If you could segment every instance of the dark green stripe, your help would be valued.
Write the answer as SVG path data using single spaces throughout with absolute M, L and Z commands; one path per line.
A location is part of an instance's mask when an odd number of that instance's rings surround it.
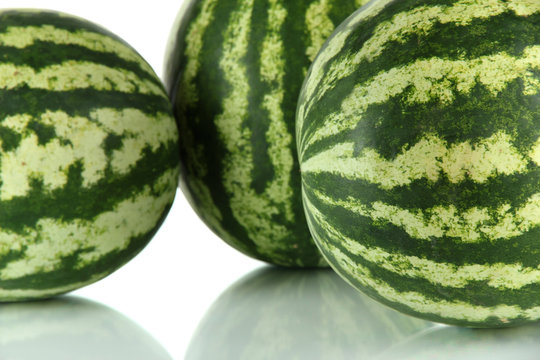
M 436 134 L 450 145 L 467 141 L 473 144 L 500 131 L 512 136 L 514 146 L 524 154 L 528 153 L 540 135 L 540 94 L 523 96 L 524 86 L 520 78 L 508 83 L 507 88 L 494 97 L 484 86 L 477 84 L 469 94 L 457 94 L 452 105 L 442 106 L 434 102 L 410 106 L 403 103 L 408 91 L 381 104 L 374 104 L 369 107 L 353 130 L 345 131 L 317 142 L 307 149 L 303 156 L 304 161 L 335 144 L 347 141 L 355 141 L 355 150 L 359 153 L 365 148 L 375 149 L 380 155 L 389 160 L 394 158 L 405 149 L 409 148 L 425 137 L 426 133 Z M 326 118 L 325 114 L 312 113 L 308 119 L 321 125 Z M 322 102 L 331 101 L 326 99 Z
M 410 185 L 395 187 L 388 191 L 381 189 L 378 185 L 362 180 L 349 180 L 334 174 L 326 173 L 303 173 L 304 184 L 310 189 L 317 190 L 336 201 L 345 200 L 349 197 L 357 199 L 363 204 L 367 204 L 379 201 L 389 205 L 394 205 L 406 210 L 423 210 L 432 208 L 436 206 L 455 206 L 458 212 L 463 212 L 475 207 L 495 209 L 505 204 L 509 204 L 514 208 L 521 208 L 530 197 L 539 192 L 538 185 L 540 181 L 540 167 L 530 164 L 527 172 L 523 174 L 501 175 L 494 177 L 483 183 L 477 183 L 471 180 L 462 181 L 456 184 L 450 183 L 446 177 L 442 176 L 435 184 L 426 179 L 415 180 Z
M 34 116 L 39 116 L 46 111 L 63 111 L 72 116 L 81 116 L 88 117 L 91 112 L 99 108 L 110 108 L 117 109 L 134 108 L 151 115 L 163 112 L 168 112 L 170 108 L 170 104 L 167 98 L 162 96 L 148 94 L 126 93 L 115 91 L 110 91 L 96 90 L 91 88 L 66 91 L 51 91 L 39 89 L 30 89 L 26 86 L 10 90 L 0 89 L 0 119 L 10 116 L 23 113 Z
M 77 162 L 68 169 L 68 178 L 65 186 L 51 191 L 45 190 L 42 179 L 31 179 L 31 189 L 27 195 L 16 197 L 10 200 L 0 201 L 0 228 L 18 233 L 24 234 L 25 228 L 34 228 L 39 220 L 43 218 L 59 219 L 66 222 L 79 219 L 92 221 L 98 215 L 108 211 L 112 211 L 118 203 L 132 197 L 137 194 L 150 184 L 155 184 L 166 169 L 174 169 L 178 163 L 177 145 L 174 141 L 162 146 L 153 152 L 148 145 L 143 151 L 143 157 L 132 166 L 130 172 L 126 174 L 118 174 L 114 172 L 110 164 L 105 170 L 102 178 L 94 184 L 87 187 L 83 186 L 83 163 Z M 4 260 L 0 258 L 0 265 Z M 160 195 L 156 191 L 155 196 Z
M 295 218 L 293 223 L 289 223 L 289 227 L 303 242 L 295 241 L 299 247 L 298 253 L 303 254 L 314 264 L 318 263 L 321 257 L 318 249 L 314 244 L 306 224 L 304 211 L 302 203 L 300 169 L 297 154 L 295 131 L 295 117 L 297 101 L 304 78 L 304 68 L 306 72 L 311 62 L 306 53 L 308 37 L 305 27 L 305 18 L 307 9 L 314 1 L 281 1 L 282 6 L 287 10 L 287 17 L 282 27 L 280 35 L 284 45 L 283 55 L 285 64 L 285 68 L 283 76 L 283 87 L 284 93 L 282 109 L 287 128 L 287 133 L 291 135 L 291 143 L 289 148 L 294 160 L 290 175 L 289 185 L 292 190 L 292 196 L 290 200 Z M 330 5 L 334 7 L 338 19 L 333 22 L 335 26 L 345 18 L 348 13 L 346 9 L 352 1 L 346 1 L 340 1 L 337 7 L 334 1 L 329 1 Z
M 269 4 L 265 1 L 254 1 L 251 17 L 252 17 L 251 26 L 249 33 L 249 45 L 244 63 L 246 70 L 250 92 L 248 100 L 249 100 L 248 113 L 242 125 L 251 131 L 251 146 L 253 159 L 251 172 L 252 182 L 251 186 L 257 194 L 262 194 L 268 185 L 275 177 L 275 170 L 268 153 L 269 144 L 266 138 L 266 134 L 269 128 L 271 115 L 267 109 L 263 108 L 264 97 L 277 87 L 277 84 L 269 84 L 263 81 L 260 73 L 263 62 L 267 60 L 261 58 L 262 47 L 267 34 L 268 16 Z
M 38 139 L 38 145 L 42 146 L 45 145 L 52 140 L 57 137 L 56 130 L 54 126 L 41 123 L 40 121 L 34 120 L 30 120 L 26 128 L 28 130 L 33 131 L 36 135 Z
M 353 239 L 364 246 L 381 248 L 388 252 L 420 257 L 439 262 L 444 262 L 457 265 L 493 263 L 513 264 L 520 263 L 527 267 L 537 267 L 540 262 L 540 226 L 535 227 L 523 234 L 510 239 L 486 240 L 475 243 L 465 243 L 446 236 L 424 240 L 413 238 L 400 227 L 383 220 L 376 220 L 353 213 L 343 208 L 327 205 L 308 192 L 306 194 L 308 198 L 321 213 L 325 215 L 327 221 L 346 237 Z
M 13 47 L 4 46 L 0 47 L 0 63 L 7 63 L 19 66 L 28 66 L 37 71 L 48 66 L 60 64 L 67 61 L 91 62 L 119 70 L 127 70 L 137 75 L 140 79 L 150 81 L 161 88 L 162 82 L 155 76 L 143 70 L 140 64 L 136 62 L 125 60 L 113 53 L 94 51 L 85 47 L 72 44 L 67 45 L 57 44 L 41 41 L 37 41 L 32 45 L 21 49 Z
M 7 152 L 8 151 L 13 150 L 18 147 L 22 138 L 22 135 L 14 130 L 0 125 L 0 139 L 2 140 L 1 145 L 2 150 Z
M 308 42 L 309 37 L 305 28 L 305 22 L 306 12 L 313 1 L 282 1 L 283 6 L 287 12 L 287 19 L 284 23 L 281 32 L 281 38 L 285 48 L 283 54 L 285 61 L 285 70 L 283 79 L 284 85 L 284 95 L 283 104 L 284 118 L 287 119 L 287 129 L 289 134 L 295 134 L 295 119 L 296 107 L 298 98 L 304 78 L 304 71 L 308 69 L 311 62 L 306 53 L 306 50 L 310 44 Z M 340 13 L 341 19 L 334 23 L 335 26 L 345 17 L 345 13 L 341 10 L 353 1 L 341 1 L 340 6 L 336 7 L 336 11 Z M 296 159 L 295 136 L 293 136 L 293 144 L 290 146 Z M 333 6 L 335 5 L 332 0 L 328 2 Z M 297 162 L 295 158 L 295 167 Z
M 11 27 L 22 27 L 31 26 L 40 27 L 49 25 L 59 29 L 66 30 L 75 33 L 79 31 L 87 31 L 107 36 L 112 38 L 130 47 L 128 44 L 113 33 L 96 24 L 84 19 L 71 16 L 66 16 L 58 12 L 45 10 L 37 12 L 16 10 L 10 10 L 0 12 L 0 33 L 6 32 Z
M 347 2 L 339 0 L 334 0 L 332 1 L 328 1 L 327 3 L 330 8 L 328 15 L 332 22 L 336 28 L 350 15 L 358 9 L 355 1 L 347 1 Z

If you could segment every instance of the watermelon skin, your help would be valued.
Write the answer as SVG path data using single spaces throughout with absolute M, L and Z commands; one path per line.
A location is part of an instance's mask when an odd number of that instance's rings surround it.
M 181 136 L 181 187 L 194 209 L 206 224 L 224 241 L 249 256 L 274 264 L 293 267 L 327 266 L 309 235 L 302 208 L 299 169 L 294 138 L 294 121 L 297 98 L 306 72 L 317 51 L 332 29 L 367 0 L 304 0 L 294 1 L 272 0 L 197 0 L 186 2 L 172 31 L 166 59 L 164 80 L 172 101 Z
M 392 1 L 380 0 L 354 14 L 334 32 L 319 54 L 306 78 L 298 104 L 297 139 L 302 176 L 303 198 L 309 226 L 315 240 L 331 265 L 353 285 L 375 298 L 401 311 L 435 321 L 471 327 L 504 327 L 537 320 L 540 316 L 540 140 L 540 3 L 533 1 Z
M 76 289 L 105 277 L 134 257 L 150 240 L 164 219 L 173 201 L 179 177 L 178 131 L 164 87 L 149 65 L 129 46 L 113 34 L 85 20 L 55 12 L 36 10 L 4 10 L 0 15 L 0 301 L 16 301 L 49 297 Z

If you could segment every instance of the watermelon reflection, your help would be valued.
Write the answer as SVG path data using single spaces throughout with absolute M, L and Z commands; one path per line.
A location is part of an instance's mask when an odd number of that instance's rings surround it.
M 540 360 L 540 324 L 530 324 L 520 327 L 501 329 L 476 329 L 442 326 L 428 330 L 420 336 L 415 336 L 385 352 L 384 356 L 377 357 L 377 360 L 430 360 L 434 359 L 441 360 L 505 360 L 509 359 L 530 360 Z
M 250 274 L 233 285 L 218 298 L 199 325 L 187 351 L 186 360 L 197 360 L 220 359 L 224 360 L 293 359 L 329 359 L 333 360 L 348 359 L 374 359 L 376 355 L 416 334 L 434 326 L 432 323 L 403 315 L 370 299 L 356 291 L 330 270 L 291 270 L 265 267 Z
M 105 306 L 82 298 L 68 296 L 47 301 L 6 304 L 0 305 L 0 359 L 19 360 L 51 359 L 63 360 L 173 360 L 164 348 L 145 331 L 128 318 Z

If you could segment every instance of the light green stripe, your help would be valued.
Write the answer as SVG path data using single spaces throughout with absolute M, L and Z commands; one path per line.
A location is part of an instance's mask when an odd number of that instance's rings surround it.
M 371 0 L 357 0 L 355 1 L 355 5 L 358 9 L 359 8 L 367 4 Z
M 329 89 L 333 88 L 338 81 L 352 74 L 363 61 L 372 61 L 383 53 L 388 43 L 393 42 L 404 43 L 412 35 L 429 33 L 434 25 L 438 23 L 444 24 L 451 23 L 457 26 L 465 26 L 470 24 L 472 20 L 489 18 L 510 11 L 520 16 L 528 16 L 540 12 L 538 1 L 534 0 L 516 0 L 509 2 L 504 2 L 497 0 L 461 0 L 449 6 L 420 6 L 408 12 L 396 14 L 393 18 L 378 25 L 375 29 L 372 36 L 365 42 L 360 50 L 343 58 L 324 71 L 320 67 L 326 64 L 317 62 L 312 71 L 315 75 L 307 83 L 307 98 L 314 98 L 312 103 L 316 103 Z M 328 45 L 330 49 L 343 47 L 343 38 L 333 38 Z M 317 91 L 314 95 L 315 87 L 321 84 Z
M 412 291 L 406 292 L 399 292 L 387 283 L 375 277 L 367 267 L 357 263 L 336 247 L 328 243 L 317 233 L 313 232 L 314 237 L 325 252 L 331 254 L 339 264 L 340 272 L 344 272 L 356 280 L 360 285 L 373 291 L 383 298 L 389 301 L 407 306 L 418 313 L 435 314 L 445 318 L 466 320 L 472 322 L 482 322 L 491 317 L 498 317 L 502 322 L 524 317 L 531 320 L 540 319 L 540 307 L 524 309 L 516 305 L 500 305 L 493 307 L 476 306 L 460 301 L 437 301 L 427 298 L 420 293 Z M 489 281 L 493 279 L 492 286 L 502 285 L 497 282 L 496 276 L 506 275 L 506 271 L 520 274 L 519 268 L 502 270 L 502 274 L 490 277 L 485 273 Z M 527 280 L 527 270 L 525 267 L 523 282 L 540 280 L 534 276 L 537 269 L 531 269 L 533 280 Z M 447 274 L 435 274 L 434 280 L 439 279 L 443 281 L 442 276 Z M 459 283 L 459 274 L 450 275 Z M 471 276 L 473 269 L 469 268 L 467 273 Z M 313 224 L 308 216 L 308 221 L 313 230 Z M 324 230 L 329 230 L 328 234 L 332 236 L 330 227 Z M 340 233 L 336 231 L 335 235 L 342 237 Z M 313 216 L 321 215 L 314 211 Z M 422 270 L 431 272 L 428 267 Z M 316 221 L 319 222 L 321 218 L 319 216 Z M 500 271 L 500 267 L 494 269 Z
M 281 192 L 284 188 L 286 178 L 280 174 L 268 186 L 260 196 L 252 187 L 253 154 L 251 144 L 251 130 L 244 126 L 244 121 L 248 116 L 248 101 L 250 88 L 244 59 L 248 51 L 253 0 L 243 1 L 239 9 L 232 14 L 229 26 L 225 33 L 223 56 L 219 64 L 231 89 L 222 106 L 224 112 L 217 117 L 215 123 L 227 152 L 224 162 L 224 187 L 231 196 L 230 205 L 233 215 L 244 228 L 257 247 L 261 254 L 271 253 L 287 245 L 281 240 L 290 236 L 289 230 L 284 226 L 273 221 L 273 216 L 279 213 L 283 203 L 276 203 L 287 197 Z M 282 49 L 279 40 L 272 31 L 280 25 L 284 18 L 282 6 L 276 1 L 269 3 L 268 20 L 269 32 L 265 41 L 266 46 L 279 53 Z M 278 63 L 264 65 L 262 77 L 279 81 L 281 77 L 275 78 L 281 64 L 278 56 L 272 56 L 267 61 L 278 61 Z M 278 136 L 278 130 L 282 128 L 280 112 L 276 112 L 271 119 L 272 123 L 266 135 L 269 140 Z M 278 107 L 279 102 L 283 95 L 279 88 L 265 97 L 265 105 L 270 109 Z M 275 149 L 270 154 L 272 161 L 281 161 L 282 154 L 280 150 Z M 279 174 L 287 164 L 273 164 Z
M 23 49 L 32 45 L 36 42 L 42 41 L 60 45 L 77 45 L 98 52 L 113 54 L 125 60 L 137 63 L 141 69 L 153 77 L 155 75 L 151 67 L 129 46 L 108 36 L 97 33 L 84 30 L 70 31 L 57 28 L 51 25 L 44 25 L 42 26 L 10 27 L 4 32 L 0 34 L 0 46 L 8 46 Z
M 0 126 L 10 129 L 22 135 L 19 145 L 15 148 L 4 152 L 1 156 L 0 179 L 0 199 L 7 200 L 17 196 L 25 196 L 30 190 L 31 179 L 40 178 L 43 182 L 44 188 L 51 191 L 67 184 L 69 168 L 79 162 L 83 164 L 83 186 L 87 187 L 95 184 L 102 178 L 109 163 L 112 165 L 112 169 L 119 174 L 127 173 L 143 156 L 143 152 L 146 148 L 157 151 L 161 145 L 177 141 L 177 130 L 174 120 L 167 114 L 148 115 L 136 109 L 119 110 L 107 108 L 93 110 L 89 117 L 71 116 L 61 111 L 46 111 L 38 119 L 26 114 L 14 115 L 3 119 Z M 56 137 L 45 144 L 39 144 L 38 135 L 27 127 L 33 121 L 54 128 Z M 122 147 L 113 151 L 109 159 L 102 145 L 106 137 L 111 134 L 123 136 Z
M 427 134 L 415 144 L 411 146 L 404 146 L 399 154 L 393 160 L 387 160 L 372 148 L 365 148 L 357 155 L 354 143 L 350 142 L 336 144 L 306 160 L 301 164 L 302 173 L 331 173 L 352 180 L 362 180 L 377 184 L 382 188 L 388 190 L 393 188 L 410 184 L 415 181 L 424 178 L 432 182 L 438 181 L 443 174 L 450 182 L 455 184 L 467 180 L 471 180 L 477 183 L 483 183 L 498 175 L 509 175 L 527 172 L 527 165 L 530 161 L 539 162 L 538 156 L 540 152 L 540 137 L 528 154 L 523 155 L 514 147 L 512 137 L 503 132 L 497 132 L 491 136 L 474 143 L 467 141 L 450 145 L 444 140 L 434 134 Z
M 540 138 L 538 138 L 535 144 L 532 149 L 529 153 L 529 156 L 533 162 L 534 162 L 538 165 L 540 165 Z
M 171 203 L 175 193 L 178 177 L 178 169 L 172 169 L 166 171 L 154 184 L 148 185 L 133 197 L 118 203 L 113 210 L 102 213 L 92 221 L 79 219 L 65 222 L 57 219 L 47 218 L 40 219 L 35 228 L 26 228 L 23 235 L 0 230 L 0 239 L 9 240 L 0 250 L 2 254 L 12 251 L 24 251 L 25 257 L 9 262 L 6 267 L 0 270 L 0 280 L 8 280 L 38 273 L 45 273 L 57 270 L 62 264 L 62 258 L 76 254 L 81 250 L 86 250 L 78 255 L 77 267 L 81 268 L 97 261 L 108 254 L 126 249 L 129 245 L 132 238 L 146 234 L 155 227 L 167 206 Z
M 501 263 L 489 264 L 471 264 L 460 266 L 449 263 L 443 263 L 412 256 L 389 252 L 379 247 L 367 247 L 341 233 L 327 221 L 323 215 L 318 211 L 310 201 L 306 199 L 306 205 L 309 209 L 309 213 L 315 218 L 317 223 L 334 243 L 338 243 L 350 253 L 389 271 L 403 276 L 424 279 L 434 284 L 450 287 L 463 288 L 472 282 L 481 281 L 492 287 L 502 289 L 519 289 L 527 285 L 540 282 L 540 266 L 536 268 L 525 267 L 521 264 L 505 264 Z M 540 198 L 540 194 L 535 197 Z
M 206 0 L 202 2 L 200 14 L 196 17 L 190 25 L 189 29 L 185 38 L 186 42 L 184 53 L 186 60 L 183 74 L 179 88 L 182 89 L 182 94 L 178 97 L 180 106 L 182 106 L 181 111 L 185 111 L 185 108 L 189 105 L 195 104 L 198 100 L 198 91 L 194 82 L 201 65 L 201 58 L 203 45 L 203 41 L 206 31 L 215 19 L 214 10 L 218 0 Z M 179 56 L 177 53 L 173 56 Z
M 294 163 L 293 153 L 291 149 L 292 135 L 289 133 L 282 108 L 285 92 L 284 86 L 285 66 L 284 53 L 285 49 L 280 32 L 288 13 L 279 0 L 270 0 L 269 2 L 267 34 L 263 42 L 261 58 L 265 60 L 261 62 L 261 80 L 267 83 L 271 89 L 269 93 L 264 96 L 262 107 L 268 111 L 270 121 L 266 136 L 269 157 L 274 169 L 274 179 L 266 186 L 265 193 L 271 204 L 281 205 L 286 219 L 290 222 L 294 222 L 294 214 L 292 201 L 293 195 L 290 178 Z
M 515 12 L 519 16 L 530 16 L 539 12 L 540 12 L 540 3 L 536 0 L 511 0 L 508 5 L 511 10 Z
M 12 89 L 25 85 L 33 89 L 43 89 L 53 91 L 70 91 L 70 90 L 91 88 L 102 91 L 118 91 L 128 93 L 136 93 L 156 95 L 166 97 L 164 90 L 160 86 L 149 80 L 144 80 L 128 70 L 111 68 L 100 64 L 82 61 L 67 61 L 62 63 L 49 66 L 36 71 L 32 68 L 28 66 L 19 66 L 8 63 L 0 64 L 0 89 Z
M 356 12 L 347 27 L 343 29 L 338 33 L 334 34 L 331 42 L 327 43 L 327 47 L 316 57 L 311 67 L 311 71 L 310 76 L 306 78 L 306 82 L 304 86 L 305 95 L 304 98 L 311 99 L 315 89 L 325 75 L 325 67 L 329 61 L 342 51 L 348 37 L 354 30 L 354 25 L 361 21 L 375 16 L 382 11 L 385 6 L 393 0 L 381 0 L 377 1 L 372 1 L 370 5 L 366 5 L 361 12 Z M 297 116 L 297 129 L 301 129 L 304 121 L 304 113 L 308 112 L 310 108 L 306 108 L 305 104 L 301 104 L 299 108 L 299 116 Z M 298 138 L 298 144 L 300 139 Z
M 508 83 L 516 79 L 522 79 L 524 83 L 524 95 L 530 95 L 537 94 L 540 89 L 540 81 L 531 70 L 540 70 L 540 46 L 536 45 L 525 48 L 523 52 L 523 57 L 513 57 L 503 52 L 468 60 L 451 60 L 439 58 L 421 59 L 401 67 L 394 68 L 378 74 L 368 82 L 357 85 L 349 96 L 342 102 L 340 111 L 329 115 L 322 126 L 305 138 L 301 139 L 300 146 L 301 156 L 308 147 L 315 142 L 344 131 L 353 129 L 362 119 L 364 113 L 370 105 L 383 103 L 407 90 L 407 97 L 403 100 L 409 104 L 418 104 L 436 101 L 443 105 L 452 103 L 457 92 L 461 94 L 468 94 L 476 84 L 481 84 L 495 96 L 504 89 Z
M 306 49 L 306 54 L 311 62 L 313 61 L 319 50 L 330 35 L 334 29 L 334 25 L 329 16 L 329 13 L 331 9 L 331 0 L 320 0 L 311 3 L 305 14 L 305 24 L 309 37 L 309 45 Z

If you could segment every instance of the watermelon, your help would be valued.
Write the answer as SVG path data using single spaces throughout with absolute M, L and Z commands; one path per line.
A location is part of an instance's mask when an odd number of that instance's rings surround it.
M 0 12 L 0 301 L 14 301 L 47 297 L 66 292 L 94 282 L 113 272 L 137 254 L 149 241 L 164 219 L 173 201 L 179 177 L 178 132 L 166 91 L 149 65 L 127 44 L 111 33 L 85 20 L 55 12 L 35 10 L 5 10 Z
M 311 232 L 331 265 L 348 281 L 371 296 L 401 311 L 435 321 L 471 327 L 503 327 L 540 319 L 540 60 L 540 2 L 528 0 L 400 0 L 379 0 L 356 12 L 333 33 L 310 68 L 299 99 L 297 117 L 297 139 L 302 178 L 303 199 Z
M 160 343 L 136 323 L 119 312 L 99 303 L 74 296 L 66 296 L 44 301 L 4 304 L 0 308 L 0 343 L 2 359 L 19 360 L 37 359 L 120 360 L 124 359 L 137 360 L 172 360 L 172 358 Z
M 240 251 L 254 258 L 282 266 L 303 267 L 327 266 L 310 236 L 302 209 L 300 178 L 294 134 L 294 123 L 297 98 L 306 72 L 317 51 L 332 30 L 366 0 L 219 0 L 187 0 L 171 33 L 166 59 L 164 80 L 171 99 L 180 131 L 181 187 L 195 210 L 205 223 L 224 241 Z
M 385 306 L 354 290 L 330 269 L 287 269 L 272 267 L 264 267 L 251 272 L 231 286 L 215 301 L 199 324 L 189 344 L 185 360 L 206 360 L 210 359 L 231 360 L 292 359 L 330 360 L 377 359 L 390 347 L 404 342 L 433 327 L 433 323 L 402 314 Z

